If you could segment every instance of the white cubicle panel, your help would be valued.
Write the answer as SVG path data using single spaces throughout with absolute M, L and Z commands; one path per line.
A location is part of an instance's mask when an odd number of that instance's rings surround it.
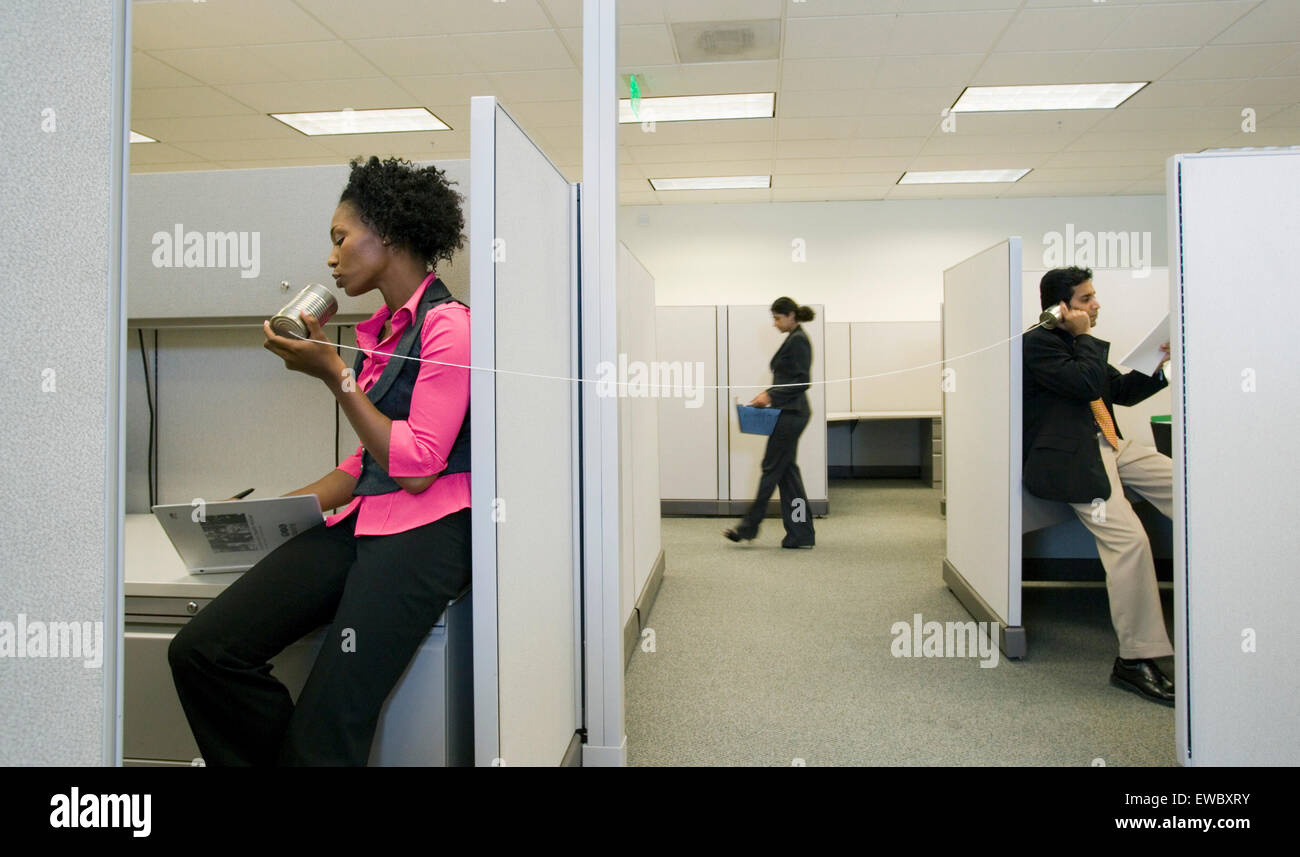
M 769 363 L 786 336 L 775 329 L 769 306 L 733 306 L 728 307 L 728 383 L 731 387 L 728 402 L 729 423 L 730 489 L 732 499 L 753 498 L 761 473 L 761 463 L 767 440 L 766 436 L 741 433 L 734 405 L 736 397 L 744 404 L 773 383 Z M 825 338 L 822 305 L 811 305 L 817 315 L 813 321 L 801 323 L 813 348 L 812 383 L 807 392 L 812 411 L 812 417 L 800 439 L 796 460 L 810 501 L 826 501 L 827 495 L 826 421 L 825 389 L 826 367 L 823 359 Z
M 699 306 L 661 306 L 655 308 L 657 354 L 661 360 L 681 364 L 683 371 L 689 364 L 699 386 L 699 407 L 686 398 L 660 398 L 658 402 L 659 447 L 662 451 L 659 468 L 659 493 L 664 500 L 701 500 L 714 501 L 718 499 L 718 435 L 717 308 L 712 305 Z
M 476 764 L 560 765 L 580 725 L 577 613 L 577 389 L 576 317 L 576 190 L 492 97 L 475 97 L 471 104 L 471 162 L 477 201 L 470 223 L 471 240 L 478 251 L 471 261 L 473 372 L 471 398 L 473 474 L 475 707 Z
M 649 374 L 649 384 L 659 383 L 658 389 L 629 387 L 619 403 L 619 450 L 621 505 L 620 549 L 622 581 L 620 620 L 627 623 L 658 562 L 661 546 L 659 411 L 663 402 L 681 406 L 683 398 L 662 398 L 687 391 L 682 387 L 674 388 L 661 371 L 659 379 Z M 628 364 L 651 367 L 657 364 L 654 278 L 621 242 L 618 257 L 618 351 L 627 357 Z
M 1092 280 L 1100 306 L 1097 325 L 1092 331 L 1093 335 L 1110 343 L 1109 362 L 1121 371 L 1129 371 L 1120 362 L 1150 331 L 1169 311 L 1169 270 L 1163 267 L 1146 269 L 1094 269 Z M 1152 416 L 1170 414 L 1172 389 L 1166 388 L 1137 405 L 1115 408 L 1117 426 L 1124 437 L 1146 446 L 1155 446 L 1149 422 Z M 1024 272 L 1022 297 L 1023 307 L 1022 325 L 1025 330 L 1037 322 L 1041 309 L 1039 285 L 1045 270 L 1028 270 Z M 1171 370 L 1171 386 L 1177 381 Z
M 851 384 L 846 379 L 852 377 L 851 366 L 851 343 L 850 322 L 826 322 L 824 326 L 825 334 L 825 353 L 823 359 L 827 381 L 825 392 L 827 414 L 848 412 L 852 410 L 850 390 Z
M 351 171 L 348 165 L 131 175 L 127 227 L 128 317 L 133 320 L 269 318 L 309 282 L 329 284 L 339 303 L 339 314 L 369 316 L 379 306 L 374 293 L 351 298 L 333 287 L 326 261 L 331 251 L 329 225 Z M 439 267 L 439 275 L 455 297 L 464 300 L 468 293 L 467 243 L 450 262 Z M 460 194 L 467 224 L 469 216 L 469 161 L 430 161 L 444 172 Z
M 1295 627 L 1300 591 L 1296 572 L 1300 541 L 1292 500 L 1298 470 L 1290 453 L 1300 432 L 1300 386 L 1297 382 L 1294 326 L 1284 308 L 1294 279 L 1294 246 L 1300 225 L 1300 149 L 1179 155 L 1168 162 L 1173 317 L 1181 320 L 1181 336 L 1174 336 L 1173 361 L 1184 370 L 1173 400 L 1174 467 L 1176 648 L 1179 652 L 1175 719 L 1179 762 L 1198 765 L 1300 765 L 1300 684 Z
M 1020 521 L 1022 438 L 1021 353 L 1021 239 L 1012 237 L 944 271 L 944 368 L 951 371 L 949 388 L 944 397 L 944 443 L 947 537 L 944 580 L 978 619 L 998 621 L 1003 628 L 1003 644 L 1009 656 L 1022 655 L 1020 587 L 1021 534 Z
M 851 385 L 851 411 L 858 412 L 939 412 L 941 408 L 941 371 L 942 347 L 939 321 L 912 322 L 859 322 L 851 324 L 851 363 L 854 380 Z

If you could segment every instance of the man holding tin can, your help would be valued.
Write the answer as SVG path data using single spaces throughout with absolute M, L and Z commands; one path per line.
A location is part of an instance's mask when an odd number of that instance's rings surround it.
M 1112 669 L 1111 683 L 1163 705 L 1174 705 L 1174 686 L 1153 660 L 1173 655 L 1163 615 L 1151 548 L 1146 532 L 1123 492 L 1130 486 L 1169 518 L 1173 512 L 1171 458 L 1122 438 L 1114 419 L 1114 405 L 1135 405 L 1168 385 L 1162 365 L 1152 377 L 1133 370 L 1124 375 L 1108 364 L 1109 343 L 1090 335 L 1100 310 L 1090 270 L 1074 267 L 1049 270 L 1040 281 L 1040 303 L 1045 312 L 1059 306 L 1060 323 L 1050 330 L 1041 322 L 1024 335 L 1023 483 L 1033 496 L 1069 503 L 1082 523 L 1092 532 L 1105 573 L 1113 625 L 1119 639 L 1119 654 Z M 1161 347 L 1167 358 L 1168 343 Z

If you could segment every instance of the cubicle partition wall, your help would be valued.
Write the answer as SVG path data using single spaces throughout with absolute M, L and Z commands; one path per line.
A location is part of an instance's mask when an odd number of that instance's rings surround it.
M 726 391 L 717 389 L 720 366 L 726 367 L 719 359 L 719 319 L 720 307 L 706 306 L 655 306 L 657 354 L 663 359 L 698 368 L 698 406 L 685 399 L 660 399 L 658 407 L 658 431 L 662 453 L 659 465 L 659 491 L 665 513 L 676 503 L 691 503 L 700 512 L 724 513 L 717 506 L 718 498 L 727 496 L 727 479 L 725 458 L 726 404 L 730 399 Z
M 621 617 L 624 629 L 624 658 L 629 660 L 646 621 L 663 576 L 664 560 L 661 544 L 659 412 L 665 407 L 670 411 L 695 401 L 694 388 L 686 383 L 683 367 L 658 363 L 656 355 L 656 323 L 654 278 L 624 244 L 618 244 L 618 352 L 626 359 L 628 385 L 619 401 L 619 420 Z
M 1020 603 L 1022 426 L 1021 359 L 1022 282 L 1021 239 L 1014 236 L 944 271 L 944 368 L 946 372 L 944 424 L 947 543 L 942 579 L 977 619 L 999 624 L 1002 646 L 1009 657 L 1022 657 L 1025 652 Z
M 1300 600 L 1296 571 L 1300 542 L 1292 497 L 1298 469 L 1290 452 L 1300 434 L 1300 387 L 1297 383 L 1294 325 L 1284 307 L 1294 278 L 1294 246 L 1300 223 L 1300 149 L 1179 155 L 1169 161 L 1168 178 L 1174 331 L 1172 358 L 1180 379 L 1173 392 L 1175 615 L 1177 662 L 1176 743 L 1179 762 L 1197 765 L 1300 765 L 1300 674 L 1296 669 L 1295 621 Z
M 472 364 L 474 612 L 476 761 L 480 765 L 557 765 L 576 758 L 581 715 L 579 592 L 578 394 L 577 313 L 577 188 L 566 180 L 493 97 L 475 97 L 471 105 L 471 165 L 476 201 L 471 217 Z
M 828 470 L 831 477 L 889 477 L 917 478 L 934 485 L 942 473 L 938 462 L 941 412 L 940 365 L 942 351 L 938 321 L 934 322 L 875 322 L 827 323 L 826 359 L 829 380 L 827 387 L 828 406 Z

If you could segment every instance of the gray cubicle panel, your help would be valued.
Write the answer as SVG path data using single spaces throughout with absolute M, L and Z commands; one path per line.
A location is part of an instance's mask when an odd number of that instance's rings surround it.
M 913 321 L 909 322 L 856 322 L 851 325 L 851 363 L 854 380 L 851 385 L 851 410 L 855 412 L 939 412 L 941 408 L 941 369 L 942 349 L 939 321 Z
M 472 351 L 472 406 L 475 699 L 475 756 L 478 765 L 558 765 L 575 749 L 581 720 L 577 599 L 579 580 L 578 505 L 577 316 L 577 225 L 576 190 L 492 97 L 475 97 L 471 103 L 471 163 L 476 199 L 470 222 L 471 243 L 478 249 L 471 259 Z
M 846 380 L 852 376 L 851 368 L 851 324 L 846 322 L 826 322 L 824 326 L 825 334 L 825 352 L 823 358 L 827 381 L 825 392 L 827 414 L 847 412 L 852 410 L 850 393 L 851 383 Z
M 678 398 L 661 398 L 657 407 L 661 458 L 659 471 L 660 494 L 665 504 L 675 501 L 718 501 L 720 482 L 725 489 L 726 479 L 719 476 L 720 453 L 718 428 L 721 422 L 718 400 L 728 401 L 725 391 L 718 392 L 718 308 L 712 305 L 698 306 L 659 306 L 655 308 L 657 353 L 661 359 L 701 370 L 697 379 L 702 404 L 691 408 L 689 400 Z
M 339 303 L 339 316 L 366 318 L 378 308 L 377 294 L 350 297 L 333 287 L 326 261 L 331 251 L 329 224 L 351 170 L 345 165 L 131 175 L 127 234 L 128 314 L 134 325 L 180 320 L 267 319 L 311 281 L 330 285 Z M 467 245 L 449 262 L 439 268 L 439 276 L 457 298 L 464 299 L 468 293 Z M 462 208 L 469 223 L 469 161 L 435 161 L 430 164 L 444 170 L 463 197 Z
M 1009 657 L 1021 657 L 1025 651 L 1020 604 L 1022 416 L 1021 376 L 1022 288 L 1021 239 L 1014 236 L 944 271 L 943 358 L 952 382 L 944 395 L 944 446 L 947 536 L 943 575 L 946 584 L 978 620 L 997 622 L 1002 631 L 1001 644 Z
M 767 440 L 766 436 L 741 433 L 734 405 L 736 397 L 744 404 L 772 383 L 770 360 L 786 336 L 775 329 L 769 305 L 747 306 L 732 305 L 727 308 L 727 383 L 731 388 L 728 399 L 730 483 L 733 513 L 741 513 L 756 490 L 761 472 L 761 463 Z M 813 348 L 812 383 L 807 392 L 813 415 L 799 442 L 797 459 L 810 505 L 815 513 L 824 514 L 827 508 L 826 406 L 825 395 L 826 364 L 819 356 L 825 353 L 824 306 L 815 304 L 816 319 L 802 324 Z
M 1300 388 L 1297 384 L 1294 325 L 1284 308 L 1294 278 L 1294 247 L 1300 221 L 1300 149 L 1209 153 L 1172 157 L 1168 170 L 1172 314 L 1176 322 L 1172 362 L 1181 369 L 1173 400 L 1174 480 L 1175 529 L 1175 648 L 1179 651 L 1175 721 L 1178 761 L 1196 765 L 1300 765 L 1300 685 L 1295 628 L 1300 592 L 1296 571 L 1300 545 L 1293 495 L 1298 472 L 1291 452 L 1300 433 Z
M 674 384 L 667 372 L 650 373 L 651 367 L 657 367 L 655 293 L 654 278 L 624 244 L 618 244 L 618 352 L 627 358 L 629 367 L 644 367 L 645 375 L 629 370 L 628 381 L 646 380 L 646 388 L 629 386 L 619 401 L 619 460 L 622 517 L 619 542 L 622 574 L 620 616 L 625 626 L 625 656 L 630 657 L 641 628 L 634 609 L 639 605 L 647 613 L 655 593 L 646 586 L 658 580 L 662 559 L 661 540 L 659 415 L 661 402 L 681 406 L 688 391 L 683 383 Z

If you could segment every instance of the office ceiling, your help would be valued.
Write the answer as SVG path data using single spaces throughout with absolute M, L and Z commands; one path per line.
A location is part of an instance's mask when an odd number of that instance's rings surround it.
M 634 72 L 643 97 L 775 90 L 777 118 L 657 124 L 652 133 L 632 124 L 621 129 L 620 199 L 623 204 L 1162 194 L 1167 156 L 1214 147 L 1300 145 L 1300 0 L 621 0 L 620 69 L 623 96 Z M 581 0 L 135 0 L 131 128 L 161 142 L 131 145 L 132 172 L 226 169 L 340 163 L 357 154 L 395 154 L 414 159 L 469 157 L 469 97 L 495 94 L 572 180 L 581 178 Z M 1116 109 L 957 115 L 955 131 L 942 130 L 942 114 L 968 85 L 1147 81 L 1152 83 Z M 451 126 L 453 131 L 308 138 L 268 117 L 268 113 L 425 106 Z M 738 42 L 735 22 L 779 20 L 779 50 L 774 59 L 684 64 L 679 54 L 702 44 L 678 24 L 733 21 L 709 41 L 719 52 Z M 1011 184 L 896 185 L 904 170 L 1027 168 L 1033 172 Z M 772 189 L 654 192 L 648 178 L 772 174 Z M 1255 133 L 1242 131 L 1246 108 L 1254 110 Z

